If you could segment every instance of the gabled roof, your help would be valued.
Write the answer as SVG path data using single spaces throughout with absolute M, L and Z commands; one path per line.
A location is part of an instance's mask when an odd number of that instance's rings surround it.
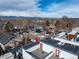
M 14 36 L 12 33 L 7 33 L 3 34 L 0 38 L 0 43 L 4 44 L 4 45 L 8 43 Z

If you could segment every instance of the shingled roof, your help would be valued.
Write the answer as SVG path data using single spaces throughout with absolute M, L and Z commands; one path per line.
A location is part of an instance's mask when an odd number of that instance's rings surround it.
M 3 34 L 0 38 L 0 43 L 4 44 L 4 45 L 8 43 L 13 37 L 16 37 L 11 33 L 7 33 Z

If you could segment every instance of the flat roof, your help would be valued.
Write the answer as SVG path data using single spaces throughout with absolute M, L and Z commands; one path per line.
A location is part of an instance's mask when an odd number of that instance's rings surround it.
M 32 42 L 32 43 L 24 45 L 23 47 L 25 50 L 30 48 L 40 43 Z
M 40 59 L 44 59 L 44 57 L 48 55 L 48 53 L 44 51 L 43 52 L 41 51 L 40 53 L 40 48 L 39 48 L 35 50 L 31 52 L 31 53 Z
M 75 46 L 70 44 L 63 45 L 59 45 L 58 43 L 59 41 L 51 39 L 48 39 L 48 41 L 46 40 L 40 40 L 43 42 L 47 44 L 55 47 L 65 51 L 71 53 L 75 55 L 77 55 L 78 49 L 79 51 L 79 46 Z

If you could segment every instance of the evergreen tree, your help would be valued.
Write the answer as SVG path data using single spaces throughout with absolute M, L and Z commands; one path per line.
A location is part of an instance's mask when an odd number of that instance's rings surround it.
M 5 24 L 4 28 L 6 32 L 10 32 L 13 28 L 13 26 L 9 21 Z

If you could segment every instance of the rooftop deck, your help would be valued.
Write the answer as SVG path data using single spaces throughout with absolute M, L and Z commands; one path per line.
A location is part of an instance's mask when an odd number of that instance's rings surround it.
M 44 51 L 42 52 L 41 53 L 39 48 L 37 49 L 31 53 L 35 55 L 40 59 L 43 59 L 48 53 Z

